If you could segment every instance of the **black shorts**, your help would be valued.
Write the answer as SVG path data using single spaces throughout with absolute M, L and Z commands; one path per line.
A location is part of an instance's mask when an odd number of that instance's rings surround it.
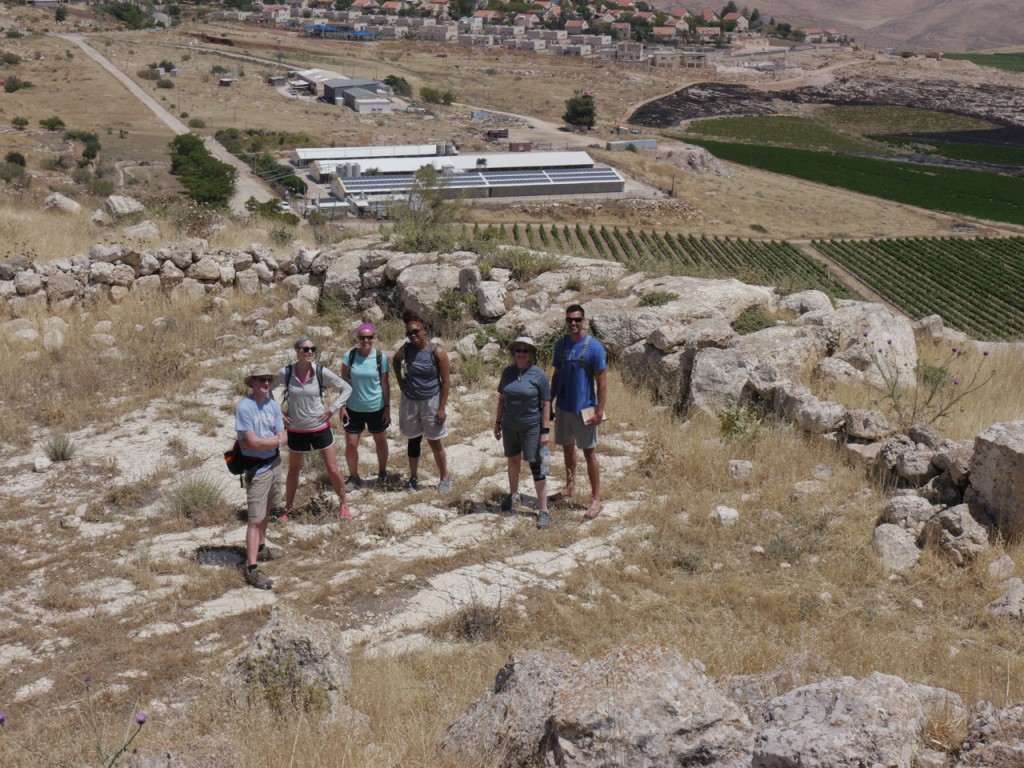
M 334 435 L 332 430 L 329 426 L 325 429 L 314 432 L 299 432 L 287 431 L 289 451 L 300 453 L 325 450 L 334 444 Z
M 348 421 L 343 423 L 344 431 L 348 434 L 360 434 L 367 428 L 370 434 L 379 434 L 384 432 L 388 425 L 384 423 L 384 408 L 376 412 L 361 412 L 348 409 Z

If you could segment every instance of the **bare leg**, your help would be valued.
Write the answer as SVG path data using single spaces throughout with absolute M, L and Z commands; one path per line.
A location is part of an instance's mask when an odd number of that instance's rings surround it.
M 261 521 L 257 522 L 248 522 L 246 532 L 246 555 L 247 565 L 256 565 L 257 561 L 259 546 L 265 543 L 267 526 L 269 521 L 269 515 L 265 515 Z
M 507 459 L 508 464 L 507 469 L 509 483 L 510 493 L 514 494 L 518 492 L 520 480 L 521 462 L 521 454 Z
M 433 453 L 434 458 L 441 480 L 445 480 L 449 479 L 446 458 L 446 453 L 443 442 L 440 439 L 432 440 L 428 438 L 428 443 Z
M 319 451 L 322 457 L 329 477 L 332 488 L 339 498 L 341 507 L 346 504 L 345 488 L 345 484 L 337 465 L 334 445 Z
M 290 514 L 293 508 L 293 505 L 297 490 L 301 470 L 305 454 L 293 451 L 289 451 L 289 463 L 286 481 L 285 506 L 286 513 Z
M 389 458 L 389 448 L 385 433 L 372 434 L 375 445 L 376 453 L 378 464 L 378 473 L 386 471 Z
M 583 452 L 587 467 L 587 472 L 591 487 L 591 503 L 586 514 L 587 517 L 592 519 L 600 513 L 601 509 L 600 484 L 600 469 L 598 460 L 597 449 L 596 448 L 584 449 Z
M 535 481 L 535 488 L 537 499 L 537 506 L 538 512 L 543 511 L 547 511 L 547 479 L 539 481 Z
M 563 446 L 563 452 L 566 471 L 566 484 L 560 493 L 563 498 L 573 497 L 575 490 L 575 482 L 577 461 L 576 446 L 574 442 L 570 444 Z
M 345 457 L 349 476 L 358 476 L 358 444 L 361 435 L 345 433 Z

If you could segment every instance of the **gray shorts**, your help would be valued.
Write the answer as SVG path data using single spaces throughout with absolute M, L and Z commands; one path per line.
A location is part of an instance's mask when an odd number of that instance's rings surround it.
M 261 522 L 273 507 L 280 505 L 282 494 L 282 482 L 281 461 L 279 457 L 271 469 L 260 472 L 251 477 L 245 474 L 245 485 L 247 497 L 247 522 L 256 523 Z
M 598 438 L 598 424 L 587 425 L 580 414 L 558 409 L 556 413 L 554 435 L 554 440 L 557 445 L 565 446 L 574 444 L 581 449 L 590 449 L 596 447 Z
M 510 458 L 521 454 L 527 463 L 539 461 L 540 422 L 532 426 L 507 429 L 502 426 L 502 440 L 505 457 Z
M 446 422 L 439 424 L 435 421 L 439 404 L 439 393 L 426 400 L 413 400 L 403 395 L 400 402 L 400 431 L 405 438 L 415 438 L 425 435 L 428 440 L 437 440 L 447 436 Z

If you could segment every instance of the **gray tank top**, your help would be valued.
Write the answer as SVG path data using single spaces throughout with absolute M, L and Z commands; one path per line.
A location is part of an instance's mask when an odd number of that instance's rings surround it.
M 427 400 L 440 392 L 440 384 L 439 369 L 435 366 L 432 351 L 433 344 L 429 344 L 426 349 L 418 349 L 414 345 L 406 343 L 404 351 L 405 383 L 405 396 L 412 400 Z

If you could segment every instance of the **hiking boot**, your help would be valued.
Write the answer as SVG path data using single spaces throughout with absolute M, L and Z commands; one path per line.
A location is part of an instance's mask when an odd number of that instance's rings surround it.
M 276 548 L 265 547 L 257 553 L 257 562 L 262 563 L 280 559 L 284 557 L 285 555 L 284 551 Z
M 537 529 L 545 529 L 549 526 L 550 522 L 550 516 L 548 510 L 541 510 L 538 512 L 537 523 Z
M 446 494 L 450 491 L 452 487 L 452 483 L 451 479 L 444 479 L 440 481 L 439 488 L 439 493 Z
M 418 479 L 415 477 L 411 477 L 407 482 L 406 488 L 411 492 L 415 492 L 420 490 Z
M 268 577 L 258 568 L 251 570 L 246 569 L 245 578 L 247 584 L 258 589 L 269 590 L 273 588 L 273 581 Z
M 352 515 L 347 505 L 342 504 L 339 511 L 339 518 L 343 520 L 352 520 Z
M 520 494 L 516 493 L 504 495 L 501 505 L 501 512 L 510 512 L 519 507 L 521 502 Z
M 388 484 L 388 478 L 386 470 L 382 470 L 377 474 L 376 483 L 376 487 L 380 489 L 386 489 Z
M 346 479 L 345 484 L 345 488 L 346 492 L 351 492 L 363 488 L 363 479 L 358 475 L 353 475 Z

